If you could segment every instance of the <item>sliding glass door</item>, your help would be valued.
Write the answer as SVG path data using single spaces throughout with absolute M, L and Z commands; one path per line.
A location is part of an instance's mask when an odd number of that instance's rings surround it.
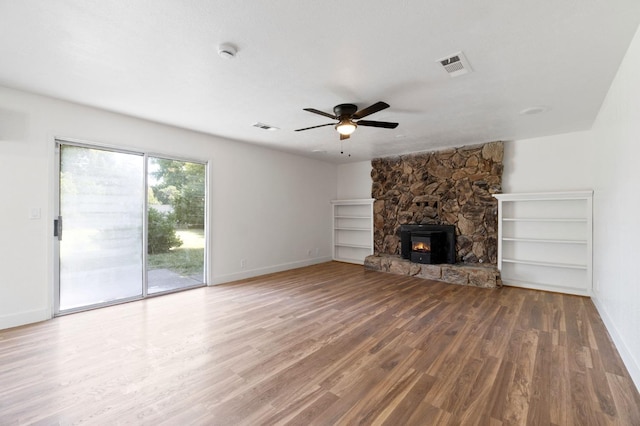
M 205 268 L 206 164 L 147 156 L 142 153 L 122 152 L 62 142 L 58 142 L 59 176 L 58 205 L 59 217 L 55 222 L 55 233 L 58 237 L 58 268 L 56 292 L 56 314 L 65 313 L 141 298 L 166 292 L 204 285 Z
M 60 180 L 59 203 L 60 218 L 57 227 L 59 242 L 59 311 L 65 311 L 143 296 L 143 256 L 141 250 L 143 243 L 144 205 L 144 157 L 141 155 L 103 150 L 70 145 L 60 145 Z
M 205 226 L 205 180 L 206 170 L 204 164 L 149 156 L 148 165 L 148 242 L 147 246 L 148 258 L 148 294 L 169 291 L 201 284 L 204 276 Z

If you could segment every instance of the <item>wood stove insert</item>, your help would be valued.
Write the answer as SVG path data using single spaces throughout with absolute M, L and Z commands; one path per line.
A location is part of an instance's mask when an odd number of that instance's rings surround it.
M 400 233 L 401 239 L 401 254 L 404 259 L 408 259 L 415 263 L 434 264 L 441 264 L 443 263 L 454 264 L 456 259 L 455 246 L 455 227 L 452 225 L 432 225 L 414 224 L 412 225 L 401 225 Z
M 415 232 L 411 234 L 411 242 L 412 248 L 410 256 L 410 260 L 415 263 L 432 264 L 439 264 L 444 263 L 445 258 L 444 254 L 445 233 L 440 231 L 423 231 L 421 232 Z

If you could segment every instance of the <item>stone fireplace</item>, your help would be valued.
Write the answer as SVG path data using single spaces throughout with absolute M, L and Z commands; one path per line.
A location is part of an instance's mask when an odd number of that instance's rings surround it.
M 374 255 L 365 261 L 366 268 L 401 273 L 463 284 L 470 284 L 469 271 L 477 278 L 472 285 L 491 287 L 501 284 L 497 270 L 497 200 L 491 195 L 501 192 L 503 149 L 502 141 L 432 152 L 413 154 L 397 157 L 374 159 L 372 163 L 372 196 L 374 200 Z M 424 248 L 406 257 L 407 242 L 402 238 L 407 227 L 424 225 L 447 228 L 453 230 L 451 254 L 427 253 Z

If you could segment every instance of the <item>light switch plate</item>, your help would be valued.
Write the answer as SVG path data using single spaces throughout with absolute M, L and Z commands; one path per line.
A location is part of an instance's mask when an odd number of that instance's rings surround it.
M 34 220 L 41 219 L 41 209 L 39 208 L 34 208 L 31 208 L 29 212 L 29 218 L 30 220 Z

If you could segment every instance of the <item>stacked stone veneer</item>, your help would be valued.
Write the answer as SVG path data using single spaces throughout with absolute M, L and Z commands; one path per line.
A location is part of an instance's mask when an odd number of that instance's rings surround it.
M 489 280 L 482 287 L 500 286 L 499 274 L 495 266 L 497 262 L 497 200 L 491 195 L 501 192 L 504 147 L 502 141 L 483 144 L 426 153 L 413 154 L 397 157 L 374 159 L 372 163 L 372 196 L 374 200 L 374 245 L 375 255 L 367 259 L 367 268 L 464 284 L 477 285 L 478 280 Z M 456 226 L 456 259 L 458 264 L 454 266 L 443 266 L 418 265 L 399 258 L 400 250 L 400 227 L 404 224 L 447 224 Z M 483 278 L 469 278 L 469 266 L 487 265 L 471 275 Z M 490 270 L 492 278 L 483 275 Z M 463 272 L 451 272 L 457 269 Z
M 396 255 L 371 255 L 366 258 L 364 263 L 365 269 L 377 271 L 386 272 L 446 282 L 453 284 L 466 285 L 478 287 L 491 288 L 501 287 L 502 285 L 500 274 L 495 265 L 469 264 L 459 264 L 451 265 L 447 264 L 433 265 L 413 263 Z

